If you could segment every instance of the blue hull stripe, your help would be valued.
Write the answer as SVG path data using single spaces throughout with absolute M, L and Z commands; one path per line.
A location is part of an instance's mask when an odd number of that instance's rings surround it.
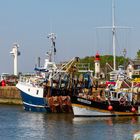
M 43 97 L 41 98 L 31 96 L 26 93 L 22 91 L 21 92 L 22 101 L 28 104 L 30 104 L 40 106 L 47 106 L 47 103 Z
M 46 100 L 47 99 L 42 98 L 44 97 L 40 98 L 31 96 L 26 93 L 22 91 L 20 91 L 20 92 L 22 99 L 24 107 L 25 110 L 28 111 L 43 112 L 50 112 L 50 108 L 47 103 Z
M 51 112 L 50 108 L 48 107 L 42 107 L 29 105 L 25 103 L 24 106 L 24 110 L 28 111 L 37 112 Z

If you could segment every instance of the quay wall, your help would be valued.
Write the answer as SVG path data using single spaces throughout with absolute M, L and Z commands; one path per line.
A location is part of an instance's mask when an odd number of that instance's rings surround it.
M 0 104 L 9 104 L 22 105 L 22 102 L 19 91 L 15 86 L 7 86 L 3 87 L 0 87 Z

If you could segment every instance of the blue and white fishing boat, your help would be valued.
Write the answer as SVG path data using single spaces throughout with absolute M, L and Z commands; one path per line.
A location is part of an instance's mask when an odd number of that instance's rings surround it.
M 49 112 L 50 111 L 50 107 L 48 105 L 48 100 L 47 95 L 50 89 L 46 89 L 46 87 L 51 87 L 51 80 L 54 75 L 57 71 L 58 70 L 56 65 L 55 62 L 52 61 L 52 56 L 54 56 L 56 52 L 55 43 L 56 36 L 54 33 L 50 33 L 48 37 L 51 41 L 51 48 L 49 52 L 47 52 L 47 57 L 45 60 L 44 66 L 42 67 L 35 68 L 35 72 L 36 71 L 38 72 L 33 76 L 28 77 L 26 76 L 23 77 L 21 76 L 19 81 L 18 82 L 16 86 L 20 91 L 20 92 L 24 107 L 25 110 L 30 111 L 37 111 L 41 112 L 41 111 L 45 112 Z

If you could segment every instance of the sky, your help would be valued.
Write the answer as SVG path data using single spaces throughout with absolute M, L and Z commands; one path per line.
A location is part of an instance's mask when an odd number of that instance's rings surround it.
M 18 58 L 18 71 L 23 73 L 28 72 L 34 72 L 34 67 L 37 62 L 37 58 L 41 56 L 41 64 L 43 65 L 45 57 L 45 53 L 49 50 L 50 46 L 50 42 L 46 35 L 52 32 L 56 33 L 57 37 L 56 42 L 56 47 L 57 51 L 56 60 L 57 63 L 69 60 L 76 56 L 82 58 L 86 56 L 94 56 L 98 51 L 100 55 L 108 54 L 112 54 L 112 38 L 111 29 L 105 29 L 102 27 L 112 26 L 112 0 L 0 0 L 0 67 L 0 73 L 13 73 L 13 58 L 10 54 L 14 43 L 19 44 L 19 50 L 21 54 Z M 139 6 L 140 4 L 140 0 L 115 0 L 115 26 L 126 26 L 131 28 L 125 29 L 117 29 L 116 34 L 116 55 L 122 55 L 125 47 L 127 51 L 126 57 L 135 58 L 137 52 L 140 48 L 140 14 L 139 16 L 140 10 Z M 103 28 L 96 28 L 101 27 Z

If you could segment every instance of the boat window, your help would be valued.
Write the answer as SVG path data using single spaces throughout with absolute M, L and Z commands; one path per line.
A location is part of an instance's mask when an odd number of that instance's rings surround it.
M 30 91 L 30 88 L 27 90 Z
M 112 92 L 112 97 L 115 98 L 117 97 L 117 93 L 116 92 Z
M 39 91 L 38 89 L 36 93 L 38 96 Z
M 118 93 L 118 100 L 121 96 L 121 93 Z

